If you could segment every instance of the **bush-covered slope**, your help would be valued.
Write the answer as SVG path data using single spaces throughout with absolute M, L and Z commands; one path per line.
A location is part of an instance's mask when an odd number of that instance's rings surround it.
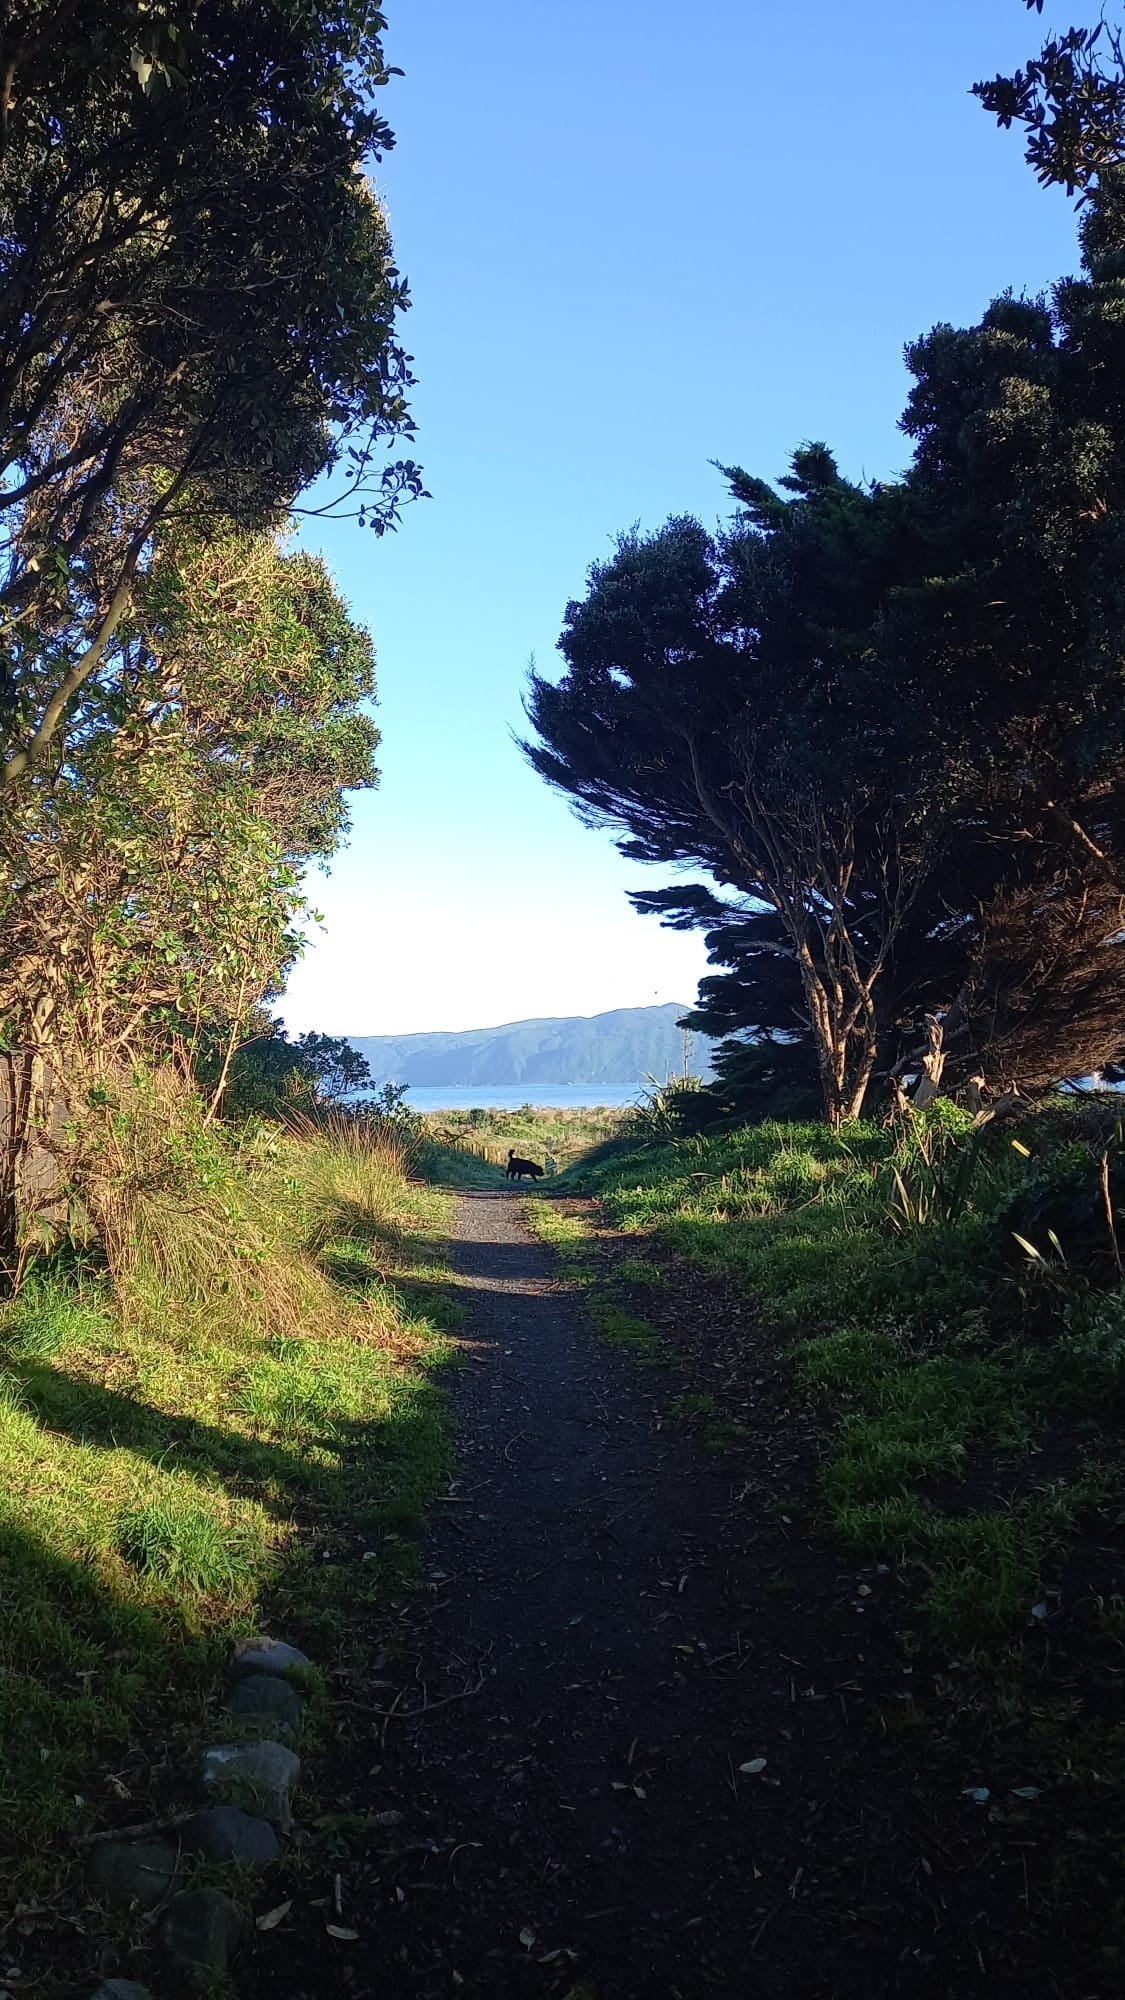
M 419 1086 L 444 1085 L 610 1086 L 639 1088 L 646 1076 L 664 1077 L 683 1070 L 683 1042 L 677 1023 L 687 1005 L 669 1002 L 663 1006 L 617 1009 L 590 1017 L 558 1017 L 515 1022 L 492 1028 L 444 1033 L 346 1038 L 368 1061 L 374 1082 L 391 1081 Z M 692 1068 L 707 1068 L 706 1042 L 692 1036 Z

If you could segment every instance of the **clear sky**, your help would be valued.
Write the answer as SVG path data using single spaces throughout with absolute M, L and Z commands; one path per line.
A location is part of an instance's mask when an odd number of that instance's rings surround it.
M 812 0 L 477 0 L 388 0 L 388 57 L 407 72 L 382 97 L 399 142 L 378 175 L 415 302 L 405 327 L 417 370 L 418 455 L 432 493 L 381 543 L 351 524 L 307 524 L 357 615 L 373 629 L 379 661 L 382 786 L 356 799 L 351 846 L 311 888 L 323 918 L 280 1006 L 290 1030 L 367 1033 L 456 1028 L 691 997 L 705 964 L 702 943 L 633 915 L 624 890 L 667 877 L 621 860 L 608 833 L 587 831 L 525 765 L 512 740 L 528 657 L 551 669 L 564 606 L 619 530 L 689 510 L 712 523 L 725 509 L 714 457 L 776 478 L 795 443 L 826 438 L 849 476 L 888 477 L 905 464 L 903 343 L 943 319 L 966 324 L 1004 287 L 1036 291 L 1076 263 L 1074 217 L 1063 195 L 1038 189 L 1015 133 L 1001 133 L 967 92 L 973 80 L 1024 61 L 1047 28 L 1096 19 L 1090 0 L 1049 0 L 1041 18 L 1015 0 Z

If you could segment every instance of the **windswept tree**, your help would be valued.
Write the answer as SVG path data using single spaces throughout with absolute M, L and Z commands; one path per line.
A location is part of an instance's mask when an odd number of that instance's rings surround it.
M 411 376 L 396 328 L 407 294 L 394 262 L 384 213 L 364 173 L 393 141 L 374 99 L 387 76 L 376 0 L 209 0 L 191 7 L 178 0 L 11 0 L 0 27 L 0 771 L 7 789 L 65 755 L 64 736 L 93 679 L 103 670 L 160 532 L 205 535 L 231 521 L 247 529 L 275 523 L 316 475 L 340 467 L 338 500 L 381 529 L 419 478 L 413 462 L 384 463 L 380 445 L 411 430 L 404 397 Z
M 861 490 L 841 479 L 823 446 L 798 453 L 785 498 L 737 470 L 728 474 L 742 516 L 718 537 L 680 520 L 650 538 L 627 537 L 566 616 L 563 681 L 532 680 L 533 762 L 591 821 L 616 827 L 624 852 L 646 860 L 701 865 L 733 907 L 719 913 L 669 890 L 664 919 L 702 924 L 726 973 L 710 982 L 704 1011 L 812 1050 L 832 1122 L 858 1112 L 874 1072 L 920 1074 L 928 1089 L 978 1076 L 995 1092 L 1101 1068 L 1125 1050 L 1125 640 L 1125 324 L 1120 307 L 1125 255 L 1125 90 L 1116 40 L 1077 31 L 1016 77 L 978 88 L 1002 122 L 1023 121 L 1040 176 L 1083 189 L 1082 270 L 1043 299 L 999 298 L 970 329 L 941 326 L 907 350 L 915 381 L 903 422 L 915 459 L 901 484 Z M 800 994 L 794 1043 L 779 1026 Z
M 645 860 L 701 863 L 715 880 L 772 912 L 799 991 L 831 1122 L 859 1115 L 878 1055 L 878 990 L 916 897 L 941 855 L 945 837 L 931 799 L 935 767 L 931 737 L 903 702 L 886 703 L 886 690 L 909 672 L 900 629 L 884 615 L 888 598 L 913 569 L 916 532 L 907 495 L 899 488 L 864 489 L 842 479 L 827 448 L 814 445 L 796 453 L 784 496 L 735 469 L 727 474 L 742 512 L 726 533 L 712 538 L 693 519 L 674 520 L 653 537 L 624 536 L 612 561 L 592 568 L 587 598 L 569 605 L 561 646 L 569 668 L 561 684 L 533 675 L 528 710 L 539 740 L 524 747 L 541 775 L 574 797 L 583 818 L 620 829 L 622 852 Z

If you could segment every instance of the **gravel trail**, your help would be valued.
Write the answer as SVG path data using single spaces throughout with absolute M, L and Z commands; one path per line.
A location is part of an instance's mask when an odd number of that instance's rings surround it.
M 305 1887 L 289 1926 L 261 1937 L 248 2000 L 528 2000 L 1000 2000 L 1102 2000 L 1067 1940 L 1028 1920 L 1028 1848 L 1018 1825 L 997 1827 L 962 1795 L 977 1773 L 956 1746 L 879 1722 L 906 1713 L 924 1666 L 903 1659 L 903 1592 L 885 1564 L 861 1571 L 800 1523 L 815 1513 L 816 1443 L 808 1412 L 787 1407 L 789 1373 L 746 1300 L 684 1266 L 652 1308 L 668 1338 L 707 1357 L 720 1406 L 737 1385 L 738 1444 L 713 1454 L 668 1413 L 685 1372 L 646 1367 L 593 1335 L 577 1288 L 556 1278 L 552 1253 L 528 1235 L 518 1195 L 505 1189 L 459 1197 L 453 1255 L 466 1311 L 463 1367 L 451 1382 L 460 1467 L 422 1534 L 420 1584 L 386 1632 L 356 1633 L 355 1666 L 345 1671 L 329 1782 L 341 1809 L 342 1839 L 315 1829 Z
M 715 1992 L 795 1995 L 845 1991 L 810 1963 L 816 1936 L 777 1868 L 772 1824 L 779 1810 L 779 1726 L 793 1738 L 792 1667 L 759 1647 L 760 1574 L 751 1586 L 722 1550 L 722 1525 L 752 1506 L 729 1469 L 661 1420 L 655 1374 L 594 1338 L 577 1295 L 554 1280 L 552 1253 L 528 1235 L 517 1197 L 506 1192 L 465 1194 L 457 1207 L 456 1266 L 467 1299 L 467 1364 L 455 1389 L 461 1474 L 426 1538 L 429 1603 L 416 1632 L 419 1683 L 435 1708 L 399 1733 L 397 1777 L 410 1785 L 409 1829 L 439 1846 L 379 1929 L 394 1949 L 376 1989 L 385 1994 L 595 1995 L 595 2000 L 683 2000 Z M 780 1955 L 758 1956 L 770 1930 L 785 1929 Z M 740 1771 L 769 1750 L 764 1772 Z

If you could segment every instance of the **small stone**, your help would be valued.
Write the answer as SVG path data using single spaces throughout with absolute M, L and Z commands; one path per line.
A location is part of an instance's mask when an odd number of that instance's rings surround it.
M 208 1808 L 192 1816 L 179 1830 L 185 1852 L 198 1853 L 215 1862 L 234 1861 L 255 1869 L 266 1869 L 280 1857 L 281 1849 L 275 1831 L 266 1819 L 249 1815 L 235 1807 L 226 1805 Z
M 165 1842 L 147 1842 L 105 1841 L 93 1846 L 86 1870 L 86 1884 L 93 1896 L 115 1907 L 124 1908 L 136 1905 L 147 1909 L 159 1904 L 171 1888 L 177 1871 L 178 1861 L 177 1851 Z
M 180 1892 L 173 1899 L 162 1925 L 163 1944 L 176 1966 L 191 1972 L 223 1975 L 226 1971 L 243 1930 L 243 1918 L 236 1904 L 223 1892 L 213 1887 Z
M 153 1996 L 148 1988 L 137 1982 L 124 1978 L 114 1977 L 105 1981 L 92 1996 L 92 2000 L 153 2000 Z
M 293 1669 L 309 1667 L 311 1663 L 303 1652 L 284 1641 L 262 1636 L 235 1641 L 233 1660 L 233 1668 L 236 1675 L 263 1674 L 285 1679 Z
M 286 1680 L 267 1674 L 256 1673 L 239 1680 L 226 1699 L 226 1708 L 242 1722 L 255 1725 L 283 1741 L 293 1741 L 299 1731 L 304 1705 L 300 1696 Z
M 300 1771 L 300 1760 L 293 1752 L 274 1740 L 248 1744 L 227 1744 L 211 1748 L 204 1754 L 203 1779 L 208 1789 L 222 1802 L 265 1817 L 281 1832 L 288 1832 L 292 1824 L 291 1793 Z

